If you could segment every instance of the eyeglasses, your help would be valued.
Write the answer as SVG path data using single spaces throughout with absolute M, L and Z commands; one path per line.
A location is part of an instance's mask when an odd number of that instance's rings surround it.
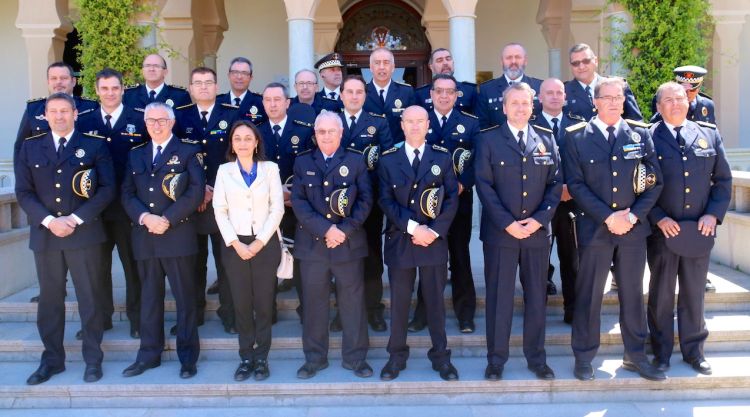
M 210 87 L 216 84 L 216 82 L 211 80 L 206 80 L 208 81 L 194 81 L 190 84 L 200 88 L 201 87 L 205 86 L 206 87 Z
M 163 118 L 157 119 L 152 118 L 149 118 L 145 119 L 145 124 L 148 126 L 155 126 L 158 122 L 158 125 L 163 127 L 166 126 L 171 119 L 167 119 Z
M 247 71 L 234 70 L 230 70 L 229 73 L 230 76 L 245 77 L 249 77 L 253 74 L 251 72 Z
M 145 69 L 164 69 L 166 68 L 162 65 L 158 64 L 143 64 L 143 66 L 141 66 Z
M 452 95 L 456 93 L 458 91 L 454 88 L 446 88 L 448 89 L 440 88 L 433 88 L 433 91 L 438 95 Z
M 618 96 L 602 96 L 596 97 L 596 99 L 601 100 L 606 103 L 618 103 L 624 101 L 625 97 L 621 95 L 616 95 Z
M 593 60 L 593 58 L 584 58 L 586 59 L 578 60 L 570 62 L 570 65 L 573 67 L 577 67 L 581 65 L 581 64 L 585 65 L 589 65 Z
M 318 136 L 331 135 L 335 135 L 339 133 L 339 130 L 337 129 L 331 129 L 327 130 L 321 129 L 316 129 L 315 131 L 315 135 Z
M 680 96 L 676 97 L 669 97 L 662 99 L 661 103 L 671 105 L 675 103 L 687 103 L 688 101 L 687 97 L 685 96 Z
M 307 81 L 309 82 L 295 82 L 296 85 L 302 87 L 312 87 L 318 84 L 316 83 L 318 82 Z

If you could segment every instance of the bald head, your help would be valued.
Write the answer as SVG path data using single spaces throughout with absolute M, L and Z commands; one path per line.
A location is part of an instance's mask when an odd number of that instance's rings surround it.
M 406 143 L 415 148 L 419 147 L 425 142 L 427 133 L 429 126 L 429 119 L 427 111 L 423 108 L 419 106 L 414 105 L 405 109 L 402 114 L 401 121 L 401 126 L 405 136 Z
M 559 79 L 553 78 L 549 78 L 544 80 L 540 88 L 539 99 L 544 112 L 552 116 L 559 116 L 565 103 L 565 95 L 564 84 Z

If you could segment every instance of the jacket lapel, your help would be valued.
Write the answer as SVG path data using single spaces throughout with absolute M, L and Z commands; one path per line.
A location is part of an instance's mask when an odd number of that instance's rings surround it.
M 656 128 L 654 132 L 655 139 L 665 143 L 670 147 L 674 149 L 679 152 L 681 152 L 677 143 L 676 138 L 672 135 L 668 126 L 662 121 Z
M 152 172 L 155 172 L 159 170 L 175 155 L 177 150 L 177 146 L 176 141 L 180 140 L 173 136 L 172 136 L 166 148 L 162 149 L 162 154 L 160 158 L 152 168 Z M 154 144 L 153 144 L 153 146 L 159 146 Z
M 696 141 L 698 137 L 698 133 L 694 127 L 688 124 L 681 130 L 681 135 L 685 141 L 685 150 L 690 149 L 695 141 Z
M 528 131 L 528 137 L 526 141 L 526 146 L 525 150 L 524 155 L 528 155 L 532 154 L 534 150 L 538 148 L 538 143 L 541 142 L 541 139 L 531 126 L 529 126 Z
M 424 155 L 421 156 L 417 174 L 415 179 L 418 181 L 423 178 L 430 169 L 433 164 L 433 151 L 429 145 L 425 144 Z
M 50 131 L 42 144 L 43 152 L 49 161 L 56 162 L 57 160 L 57 156 L 54 143 L 54 138 Z
M 595 145 L 608 155 L 611 153 L 607 138 L 603 134 L 600 129 L 590 122 L 585 128 L 588 134 L 593 137 L 591 139 Z
M 403 146 L 398 150 L 399 156 L 399 165 L 402 171 L 409 180 L 413 182 L 415 177 L 415 175 L 408 158 L 406 154 L 405 146 Z
M 57 161 L 57 166 L 61 165 L 61 164 L 74 155 L 76 149 L 80 144 L 80 133 L 76 130 L 71 137 L 70 137 L 65 145 L 60 158 Z
M 525 154 L 521 150 L 518 143 L 518 138 L 514 137 L 510 129 L 506 123 L 502 126 L 503 132 L 502 132 L 506 139 L 508 147 L 520 155 Z M 528 143 L 528 139 L 526 142 Z

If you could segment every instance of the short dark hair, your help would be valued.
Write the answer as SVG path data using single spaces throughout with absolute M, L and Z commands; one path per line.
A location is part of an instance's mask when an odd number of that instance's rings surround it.
M 76 104 L 74 98 L 66 93 L 61 92 L 57 92 L 50 95 L 46 98 L 45 105 L 45 111 L 46 113 L 48 103 L 52 101 L 59 100 L 65 101 L 71 105 L 72 110 L 76 111 Z
M 281 88 L 286 99 L 289 99 L 289 95 L 287 87 L 283 84 L 278 82 L 271 82 L 264 87 L 263 92 L 264 94 L 266 90 L 267 90 L 271 88 Z
M 437 48 L 431 52 L 429 60 L 429 64 L 431 64 L 433 63 L 434 55 L 439 52 L 445 51 L 452 55 L 452 54 L 449 49 L 443 48 Z
M 75 74 L 73 69 L 72 66 L 66 63 L 61 61 L 57 61 L 52 63 L 48 65 L 47 70 L 47 75 L 49 75 L 49 70 L 52 68 L 66 68 L 68 71 L 71 77 L 75 77 Z
M 366 82 L 362 76 L 357 74 L 353 74 L 345 77 L 341 85 L 341 89 L 343 90 L 348 82 L 351 81 L 356 81 L 361 82 L 366 88 Z
M 253 72 L 253 65 L 251 61 L 247 58 L 243 57 L 235 57 L 230 61 L 229 68 L 231 71 L 231 67 L 236 63 L 244 63 L 248 65 L 249 65 L 250 71 L 251 76 Z
M 431 85 L 431 89 L 434 89 L 434 85 L 437 80 L 449 80 L 453 81 L 455 87 L 458 88 L 458 83 L 454 76 L 447 74 L 437 74 L 433 76 Z
M 96 73 L 95 78 L 95 84 L 98 86 L 99 79 L 112 78 L 117 78 L 121 86 L 123 85 L 123 77 L 120 72 L 110 68 L 105 68 Z
M 251 130 L 257 141 L 256 149 L 257 153 L 253 156 L 255 161 L 266 161 L 267 159 L 265 154 L 264 143 L 261 132 L 252 122 L 245 120 L 238 120 L 231 127 L 228 137 L 230 142 L 225 156 L 228 161 L 236 161 L 237 158 L 235 153 L 233 152 L 232 141 L 233 136 L 236 129 L 243 126 L 247 127 Z
M 150 56 L 156 56 L 160 58 L 162 62 L 163 68 L 163 69 L 167 69 L 167 63 L 165 58 L 159 54 L 157 53 L 152 53 L 144 56 L 143 60 L 144 62 L 146 58 Z
M 571 55 L 575 53 L 586 51 L 591 51 L 591 54 L 595 56 L 595 55 L 591 46 L 585 43 L 579 43 L 572 46 L 569 51 L 569 55 Z
M 192 84 L 193 76 L 196 74 L 211 74 L 213 77 L 215 83 L 217 81 L 217 77 L 216 73 L 213 69 L 206 67 L 202 66 L 194 68 L 191 72 L 190 77 L 190 81 Z

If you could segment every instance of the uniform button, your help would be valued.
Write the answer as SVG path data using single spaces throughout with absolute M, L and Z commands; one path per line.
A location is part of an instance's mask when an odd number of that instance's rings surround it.
M 61 198 L 59 197 L 54 200 L 59 203 L 61 202 Z
M 56 184 L 55 185 L 56 188 L 60 188 L 62 186 L 58 183 Z
M 460 139 L 459 142 L 463 142 L 463 139 Z
M 617 192 L 618 190 L 618 188 L 617 187 L 613 187 L 612 190 L 613 192 Z
M 61 212 L 57 212 L 57 216 L 62 216 L 62 213 Z
M 522 159 L 523 162 L 526 162 L 527 160 L 526 156 L 525 158 L 524 156 Z
M 412 199 L 410 202 L 412 204 L 414 204 L 415 200 Z
M 522 194 L 525 198 L 528 194 L 528 193 L 524 191 Z
M 663 159 L 662 156 L 658 156 L 658 159 L 661 160 Z
M 151 176 L 152 177 L 154 177 L 156 175 L 152 173 Z
M 393 188 L 396 188 L 396 185 L 394 183 Z
M 220 142 L 223 142 L 223 138 L 222 139 L 221 137 Z
M 504 165 L 504 161 L 501 161 L 500 164 L 502 167 Z
M 692 207 L 690 206 L 692 205 L 689 204 L 685 205 L 686 210 L 687 209 L 689 209 Z
M 342 185 L 345 186 L 348 184 L 345 182 L 344 181 Z
M 686 177 L 689 176 L 689 172 L 685 171 L 687 172 L 684 172 L 684 176 Z
M 685 161 L 687 161 L 688 158 L 685 156 L 683 156 L 682 160 Z
M 205 139 L 201 142 L 204 144 L 208 143 L 207 142 Z
M 111 138 L 107 138 L 107 141 L 110 142 L 111 142 Z M 132 142 L 132 139 L 131 140 Z
M 686 188 L 685 189 L 685 193 L 690 193 L 690 188 L 688 187 Z
M 612 160 L 615 161 L 617 160 L 617 156 L 612 156 Z
M 154 207 L 154 203 L 149 203 L 149 207 Z
M 39 165 L 37 164 L 36 163 L 35 168 L 39 168 Z
M 57 171 L 58 175 L 60 173 L 62 173 L 62 171 L 63 170 L 59 169 Z
M 325 201 L 327 202 L 331 199 L 329 197 L 325 197 Z
M 326 214 L 326 218 L 330 219 L 331 218 L 331 214 L 329 213 L 330 214 Z
M 525 174 L 522 176 L 523 180 L 526 180 L 527 179 L 527 175 Z
M 527 211 L 525 208 L 523 211 L 522 209 L 522 214 L 526 214 L 527 212 Z
M 417 188 L 417 184 L 414 184 L 413 187 L 415 190 Z
M 307 185 L 310 187 L 312 187 L 312 184 Z
M 612 208 L 616 208 L 617 207 L 617 203 L 612 203 Z
M 153 188 L 151 186 L 149 189 L 150 192 L 153 192 Z
M 324 186 L 328 186 L 329 184 L 329 182 L 328 181 L 324 181 Z
M 613 176 L 617 176 L 618 174 L 615 170 L 612 174 Z
M 351 143 L 350 146 L 353 147 L 355 146 L 355 143 Z

